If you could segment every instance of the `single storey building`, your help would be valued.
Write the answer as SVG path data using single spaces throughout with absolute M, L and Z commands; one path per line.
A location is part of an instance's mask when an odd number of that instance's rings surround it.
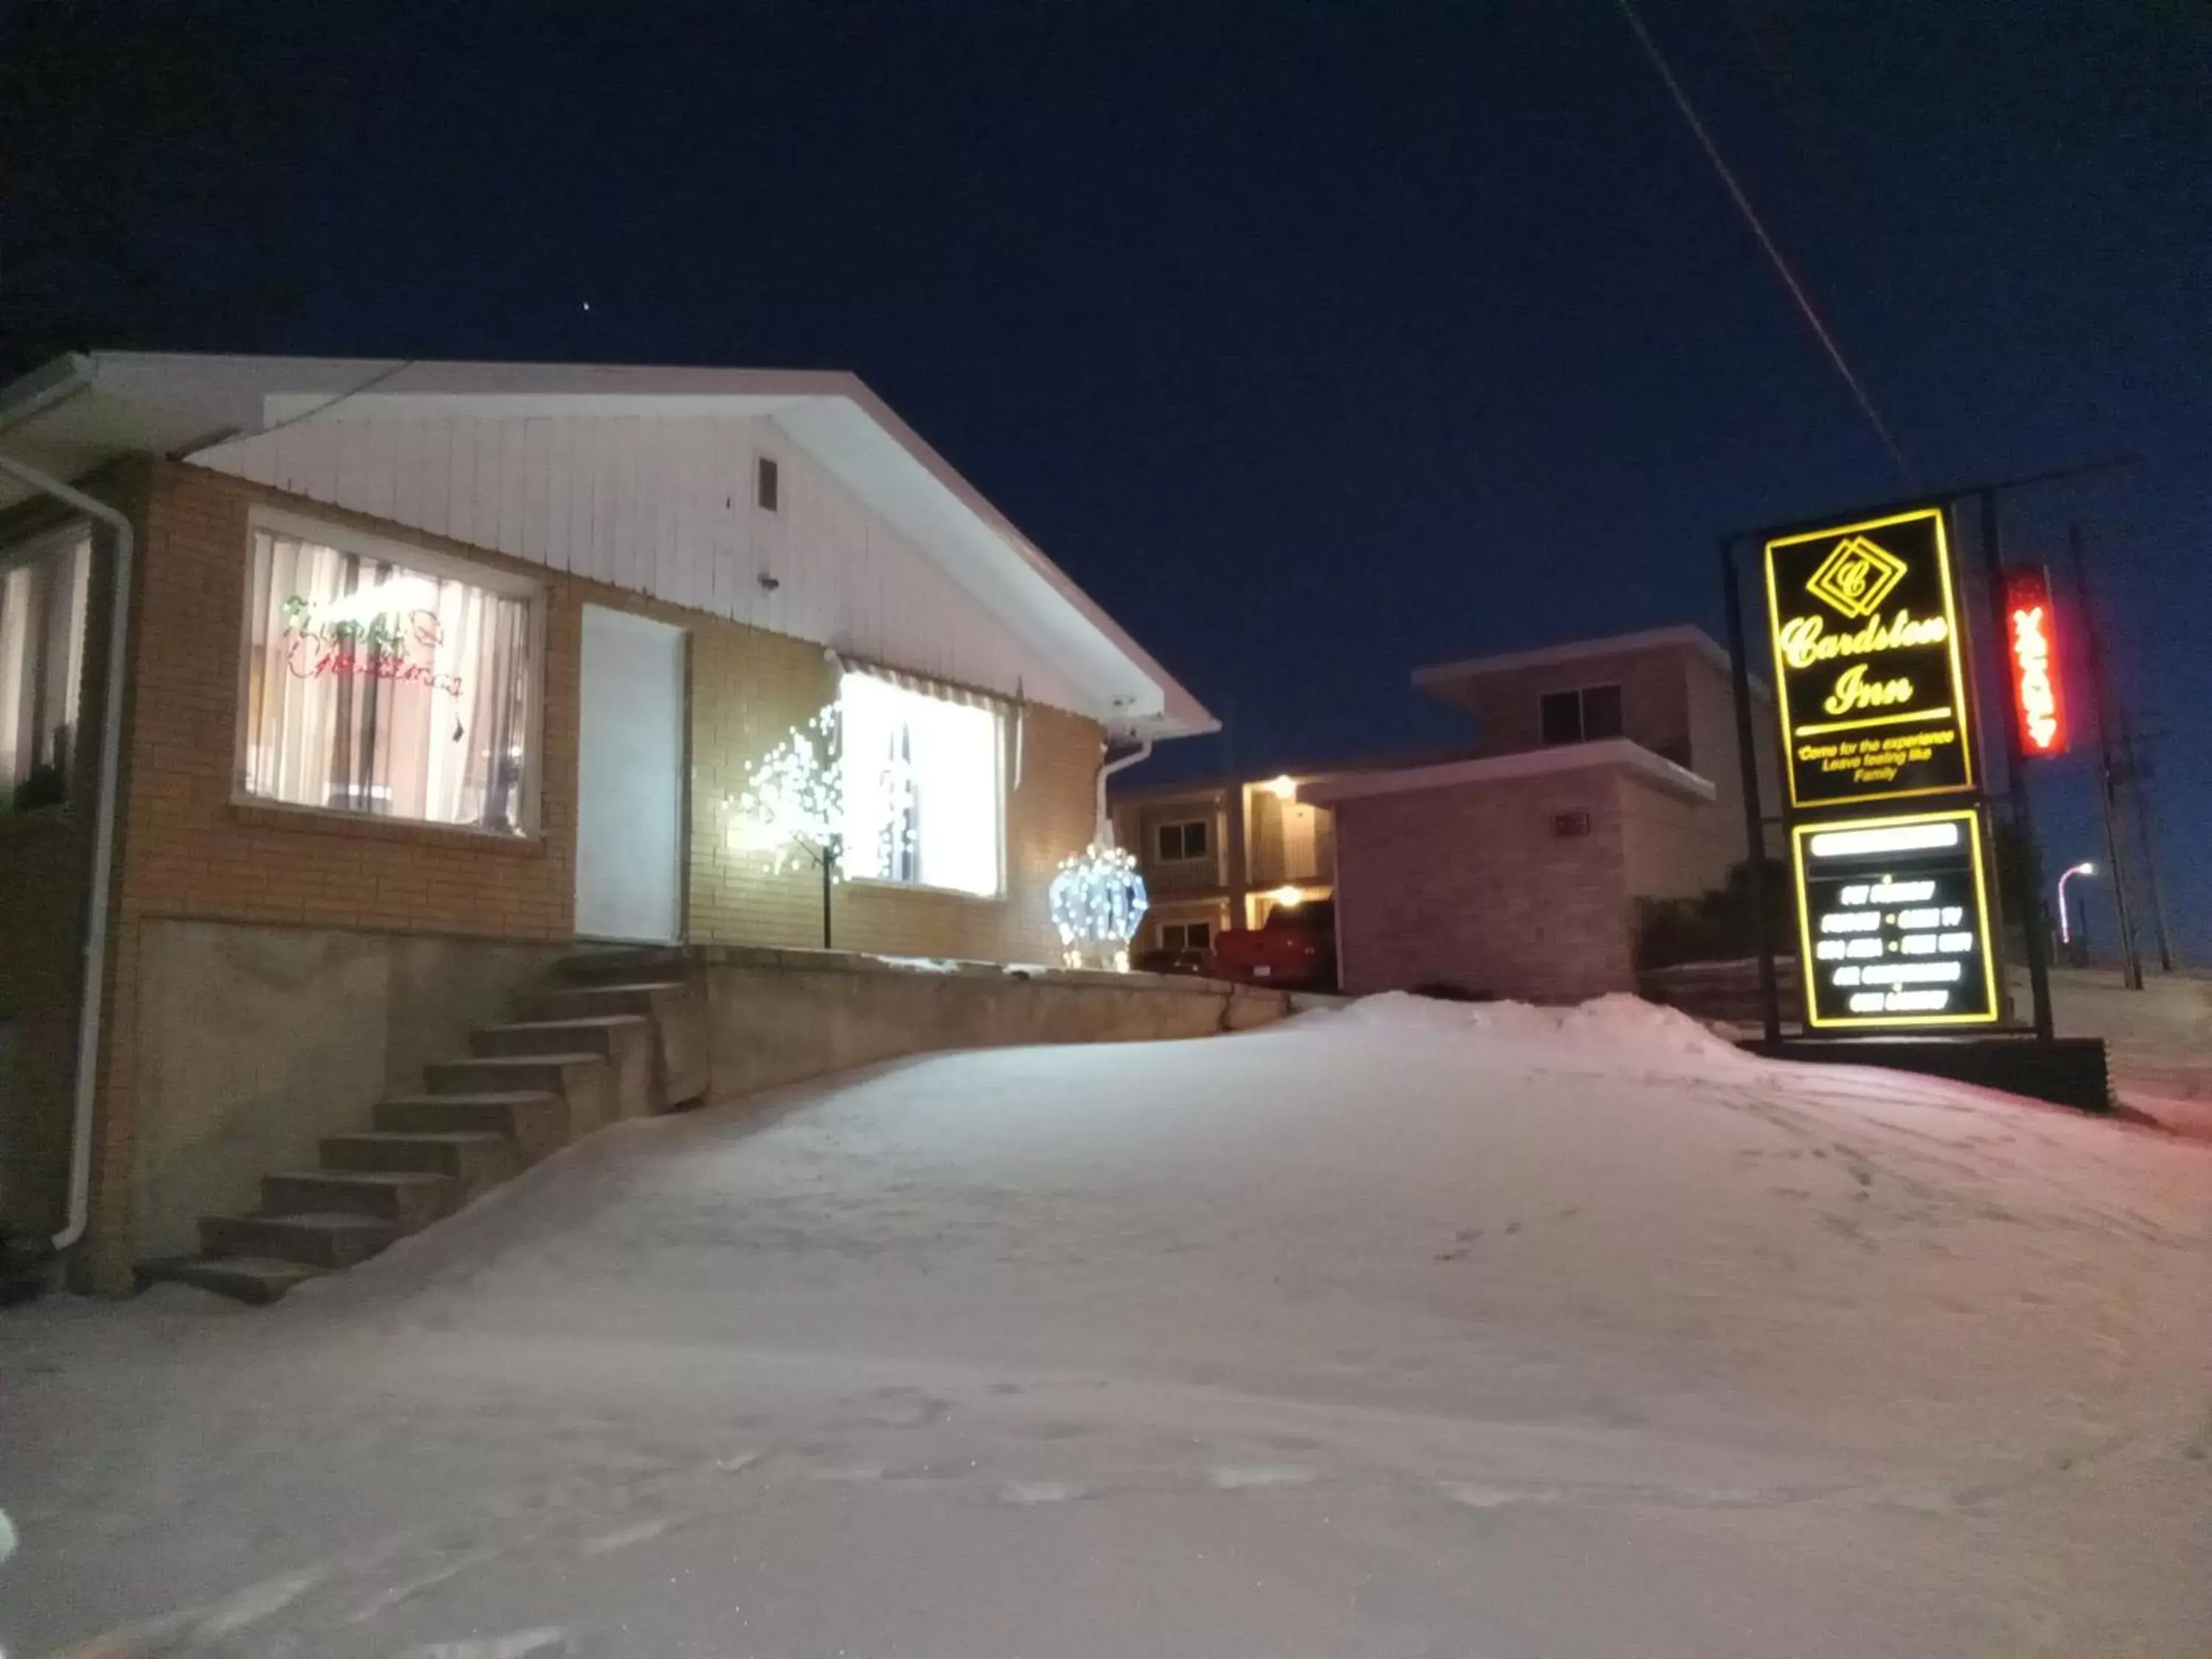
M 143 1257 L 188 1248 L 193 1216 L 239 1201 L 268 1147 L 375 1100 L 576 939 L 819 945 L 823 898 L 811 871 L 775 867 L 738 818 L 750 767 L 825 708 L 842 711 L 845 754 L 900 769 L 896 831 L 852 848 L 833 902 L 836 943 L 856 951 L 1047 963 L 1058 959 L 1046 890 L 1060 861 L 1092 839 L 1096 779 L 1107 744 L 1210 731 L 1208 713 L 865 385 L 844 374 L 96 354 L 64 359 L 0 391 L 0 1230 L 82 1249 L 79 1280 L 118 1289 Z

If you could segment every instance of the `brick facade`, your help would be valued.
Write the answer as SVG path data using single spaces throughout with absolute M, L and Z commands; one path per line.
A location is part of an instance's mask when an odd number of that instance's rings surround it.
M 1562 1000 L 1633 988 L 1623 811 L 1625 783 L 1613 769 L 1590 768 L 1550 775 L 1352 797 L 1337 803 L 1337 933 L 1342 988 L 1353 994 L 1437 987 L 1530 1000 Z M 1557 835 L 1554 817 L 1564 813 L 1588 814 L 1588 834 Z
M 696 942 L 811 946 L 822 940 L 819 875 L 810 866 L 775 872 L 757 853 L 731 847 L 726 803 L 742 789 L 746 766 L 836 696 L 836 669 L 817 644 L 726 624 L 696 625 L 691 653 L 692 747 L 688 909 L 690 937 Z M 840 884 L 833 893 L 832 939 L 836 948 L 879 953 L 1049 963 L 1059 956 L 1047 908 L 1047 890 L 1062 858 L 1082 848 L 1093 835 L 1094 786 L 1104 742 L 1101 726 L 1081 717 L 1032 704 L 1021 717 L 1018 781 L 1014 775 L 1014 733 L 1007 732 L 1004 896 L 994 899 L 862 881 Z
M 156 916 L 515 940 L 561 941 L 573 933 L 581 620 L 587 602 L 649 615 L 690 629 L 691 781 L 686 910 L 689 937 L 700 941 L 781 945 L 819 943 L 819 890 L 811 872 L 772 872 L 758 857 L 730 849 L 724 805 L 750 761 L 835 696 L 834 671 L 819 645 L 748 628 L 177 462 L 140 467 L 116 495 L 142 527 L 94 1176 L 93 1228 L 82 1275 L 98 1289 L 129 1284 L 132 1100 L 141 1063 L 137 999 L 141 927 Z M 544 623 L 538 834 L 528 839 L 242 802 L 235 799 L 242 629 L 252 507 L 261 503 L 531 578 L 544 588 Z M 4 1221 L 25 1232 L 57 1224 L 66 1142 L 88 814 L 72 805 L 46 823 L 0 823 L 0 1012 L 17 1025 Z M 996 900 L 856 883 L 836 894 L 836 945 L 877 952 L 1046 961 L 1054 954 L 1044 891 L 1060 860 L 1088 841 L 1103 728 L 1073 714 L 1034 706 L 1026 712 L 1019 788 L 1007 777 L 1005 895 Z M 85 673 L 97 685 L 112 555 L 97 544 Z M 80 744 L 78 802 L 92 799 L 89 743 Z M 87 696 L 82 729 L 97 729 L 97 696 Z

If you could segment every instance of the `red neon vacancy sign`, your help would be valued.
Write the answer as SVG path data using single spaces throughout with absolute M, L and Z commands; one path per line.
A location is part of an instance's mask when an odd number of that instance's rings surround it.
M 2057 636 L 2048 577 L 2042 568 L 2016 568 L 2005 574 L 2008 659 L 2022 750 L 2032 757 L 2062 755 L 2068 747 L 2068 732 L 2057 652 Z

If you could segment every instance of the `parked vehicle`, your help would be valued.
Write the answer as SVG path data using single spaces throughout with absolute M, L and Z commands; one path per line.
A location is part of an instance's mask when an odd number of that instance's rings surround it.
M 1131 968 L 1139 972 L 1200 976 L 1212 976 L 1213 970 L 1209 950 L 1178 949 L 1154 949 L 1139 953 L 1133 960 Z
M 1217 934 L 1212 945 L 1213 970 L 1217 977 L 1245 982 L 1312 989 L 1333 989 L 1337 981 L 1334 902 L 1323 900 L 1297 906 L 1277 905 L 1259 929 L 1233 929 Z

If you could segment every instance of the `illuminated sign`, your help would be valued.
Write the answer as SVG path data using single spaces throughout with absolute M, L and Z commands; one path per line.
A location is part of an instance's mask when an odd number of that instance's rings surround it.
M 1994 1023 L 2001 1012 L 1989 927 L 1980 820 L 1977 811 L 1964 810 L 1921 815 L 1799 824 L 1791 832 L 1808 1021 L 1814 1028 L 1878 1029 Z
M 1962 648 L 1943 509 L 1932 507 L 1767 541 L 1764 553 L 1778 690 L 1792 805 L 1799 809 L 1966 791 L 1974 784 Z
M 2055 621 L 2047 574 L 2041 568 L 2016 568 L 2007 571 L 2004 580 L 2008 658 L 2022 751 L 2033 757 L 2064 754 L 2068 746 L 2068 731 L 2057 662 Z

